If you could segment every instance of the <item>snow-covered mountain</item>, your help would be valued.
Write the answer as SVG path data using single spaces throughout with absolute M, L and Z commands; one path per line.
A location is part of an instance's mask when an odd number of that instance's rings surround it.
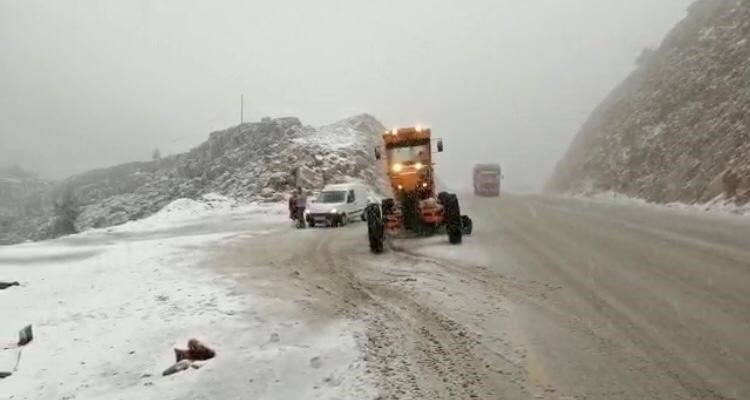
M 699 0 L 691 6 L 687 17 L 675 27 L 656 51 L 643 51 L 637 70 L 611 94 L 593 113 L 577 136 L 547 185 L 547 189 L 554 192 L 593 194 L 599 192 L 616 192 L 658 203 L 678 202 L 692 204 L 727 201 L 742 205 L 750 202 L 750 0 Z
M 16 242 L 22 239 L 37 239 L 57 236 L 65 232 L 60 230 L 60 219 L 69 218 L 77 231 L 120 224 L 151 215 L 177 198 L 197 198 L 209 193 L 219 193 L 242 201 L 279 202 L 296 186 L 318 191 L 325 184 L 360 178 L 379 189 L 386 188 L 384 169 L 374 161 L 372 149 L 380 143 L 384 127 L 372 116 L 364 114 L 318 128 L 304 125 L 296 118 L 266 118 L 259 122 L 242 124 L 228 129 L 211 133 L 207 141 L 186 153 L 148 162 L 135 162 L 92 171 L 75 176 L 51 186 L 42 193 L 31 193 L 28 198 L 44 199 L 36 209 L 36 214 L 43 214 L 43 219 L 15 218 L 11 231 L 0 234 L 0 244 Z M 13 202 L 20 205 L 26 200 L 21 196 Z

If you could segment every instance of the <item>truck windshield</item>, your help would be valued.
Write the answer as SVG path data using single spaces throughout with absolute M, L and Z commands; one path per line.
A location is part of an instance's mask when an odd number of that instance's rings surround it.
M 317 201 L 319 203 L 344 203 L 346 196 L 346 191 L 322 191 Z
M 429 143 L 424 145 L 405 147 L 399 147 L 388 149 L 390 159 L 392 163 L 398 163 L 408 165 L 418 162 L 424 162 L 429 155 L 430 150 Z
M 498 180 L 498 173 L 493 171 L 481 171 L 479 175 L 479 180 L 486 183 L 495 182 Z

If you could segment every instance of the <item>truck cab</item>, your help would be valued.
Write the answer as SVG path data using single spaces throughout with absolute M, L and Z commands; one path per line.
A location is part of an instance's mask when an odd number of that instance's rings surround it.
M 473 180 L 474 194 L 478 196 L 483 196 L 496 197 L 500 195 L 502 172 L 500 165 L 487 163 L 485 164 L 476 164 L 473 171 Z

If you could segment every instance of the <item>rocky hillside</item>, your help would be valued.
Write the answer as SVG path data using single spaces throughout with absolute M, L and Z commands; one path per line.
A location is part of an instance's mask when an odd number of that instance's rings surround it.
M 16 196 L 3 203 L 15 205 L 14 211 L 7 211 L 6 226 L 0 233 L 0 244 L 16 242 L 22 239 L 39 239 L 91 228 L 111 226 L 150 215 L 177 198 L 196 198 L 209 193 L 218 193 L 243 201 L 279 202 L 297 185 L 313 191 L 324 185 L 354 178 L 364 180 L 383 190 L 386 186 L 382 168 L 374 163 L 372 150 L 379 142 L 384 127 L 371 115 L 361 115 L 318 128 L 302 125 L 297 118 L 266 119 L 255 123 L 247 123 L 221 131 L 211 133 L 207 141 L 186 153 L 148 162 L 136 162 L 88 172 L 44 188 Z M 30 213 L 18 213 L 17 208 L 29 199 L 37 201 Z
M 22 233 L 24 229 L 21 223 L 25 220 L 29 225 L 44 223 L 47 217 L 47 211 L 45 205 L 52 203 L 49 194 L 53 185 L 18 167 L 14 167 L 0 168 L 0 243 L 21 241 L 26 238 Z
M 644 51 L 636 71 L 612 93 L 592 114 L 577 136 L 546 186 L 549 191 L 588 194 L 611 191 L 659 203 L 680 202 L 692 204 L 730 200 L 740 205 L 750 202 L 750 0 L 699 0 L 690 7 L 687 17 L 675 27 L 656 51 Z

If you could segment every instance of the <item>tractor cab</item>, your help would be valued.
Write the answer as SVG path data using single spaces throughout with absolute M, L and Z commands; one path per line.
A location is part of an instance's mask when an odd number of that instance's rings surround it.
M 435 197 L 435 188 L 432 157 L 432 142 L 430 129 L 416 127 L 395 129 L 388 131 L 383 135 L 384 149 L 387 166 L 387 172 L 394 194 L 398 197 L 405 195 L 413 195 L 421 200 Z M 437 140 L 437 152 L 442 151 L 442 140 Z M 381 150 L 376 149 L 376 158 L 381 160 L 382 156 Z

